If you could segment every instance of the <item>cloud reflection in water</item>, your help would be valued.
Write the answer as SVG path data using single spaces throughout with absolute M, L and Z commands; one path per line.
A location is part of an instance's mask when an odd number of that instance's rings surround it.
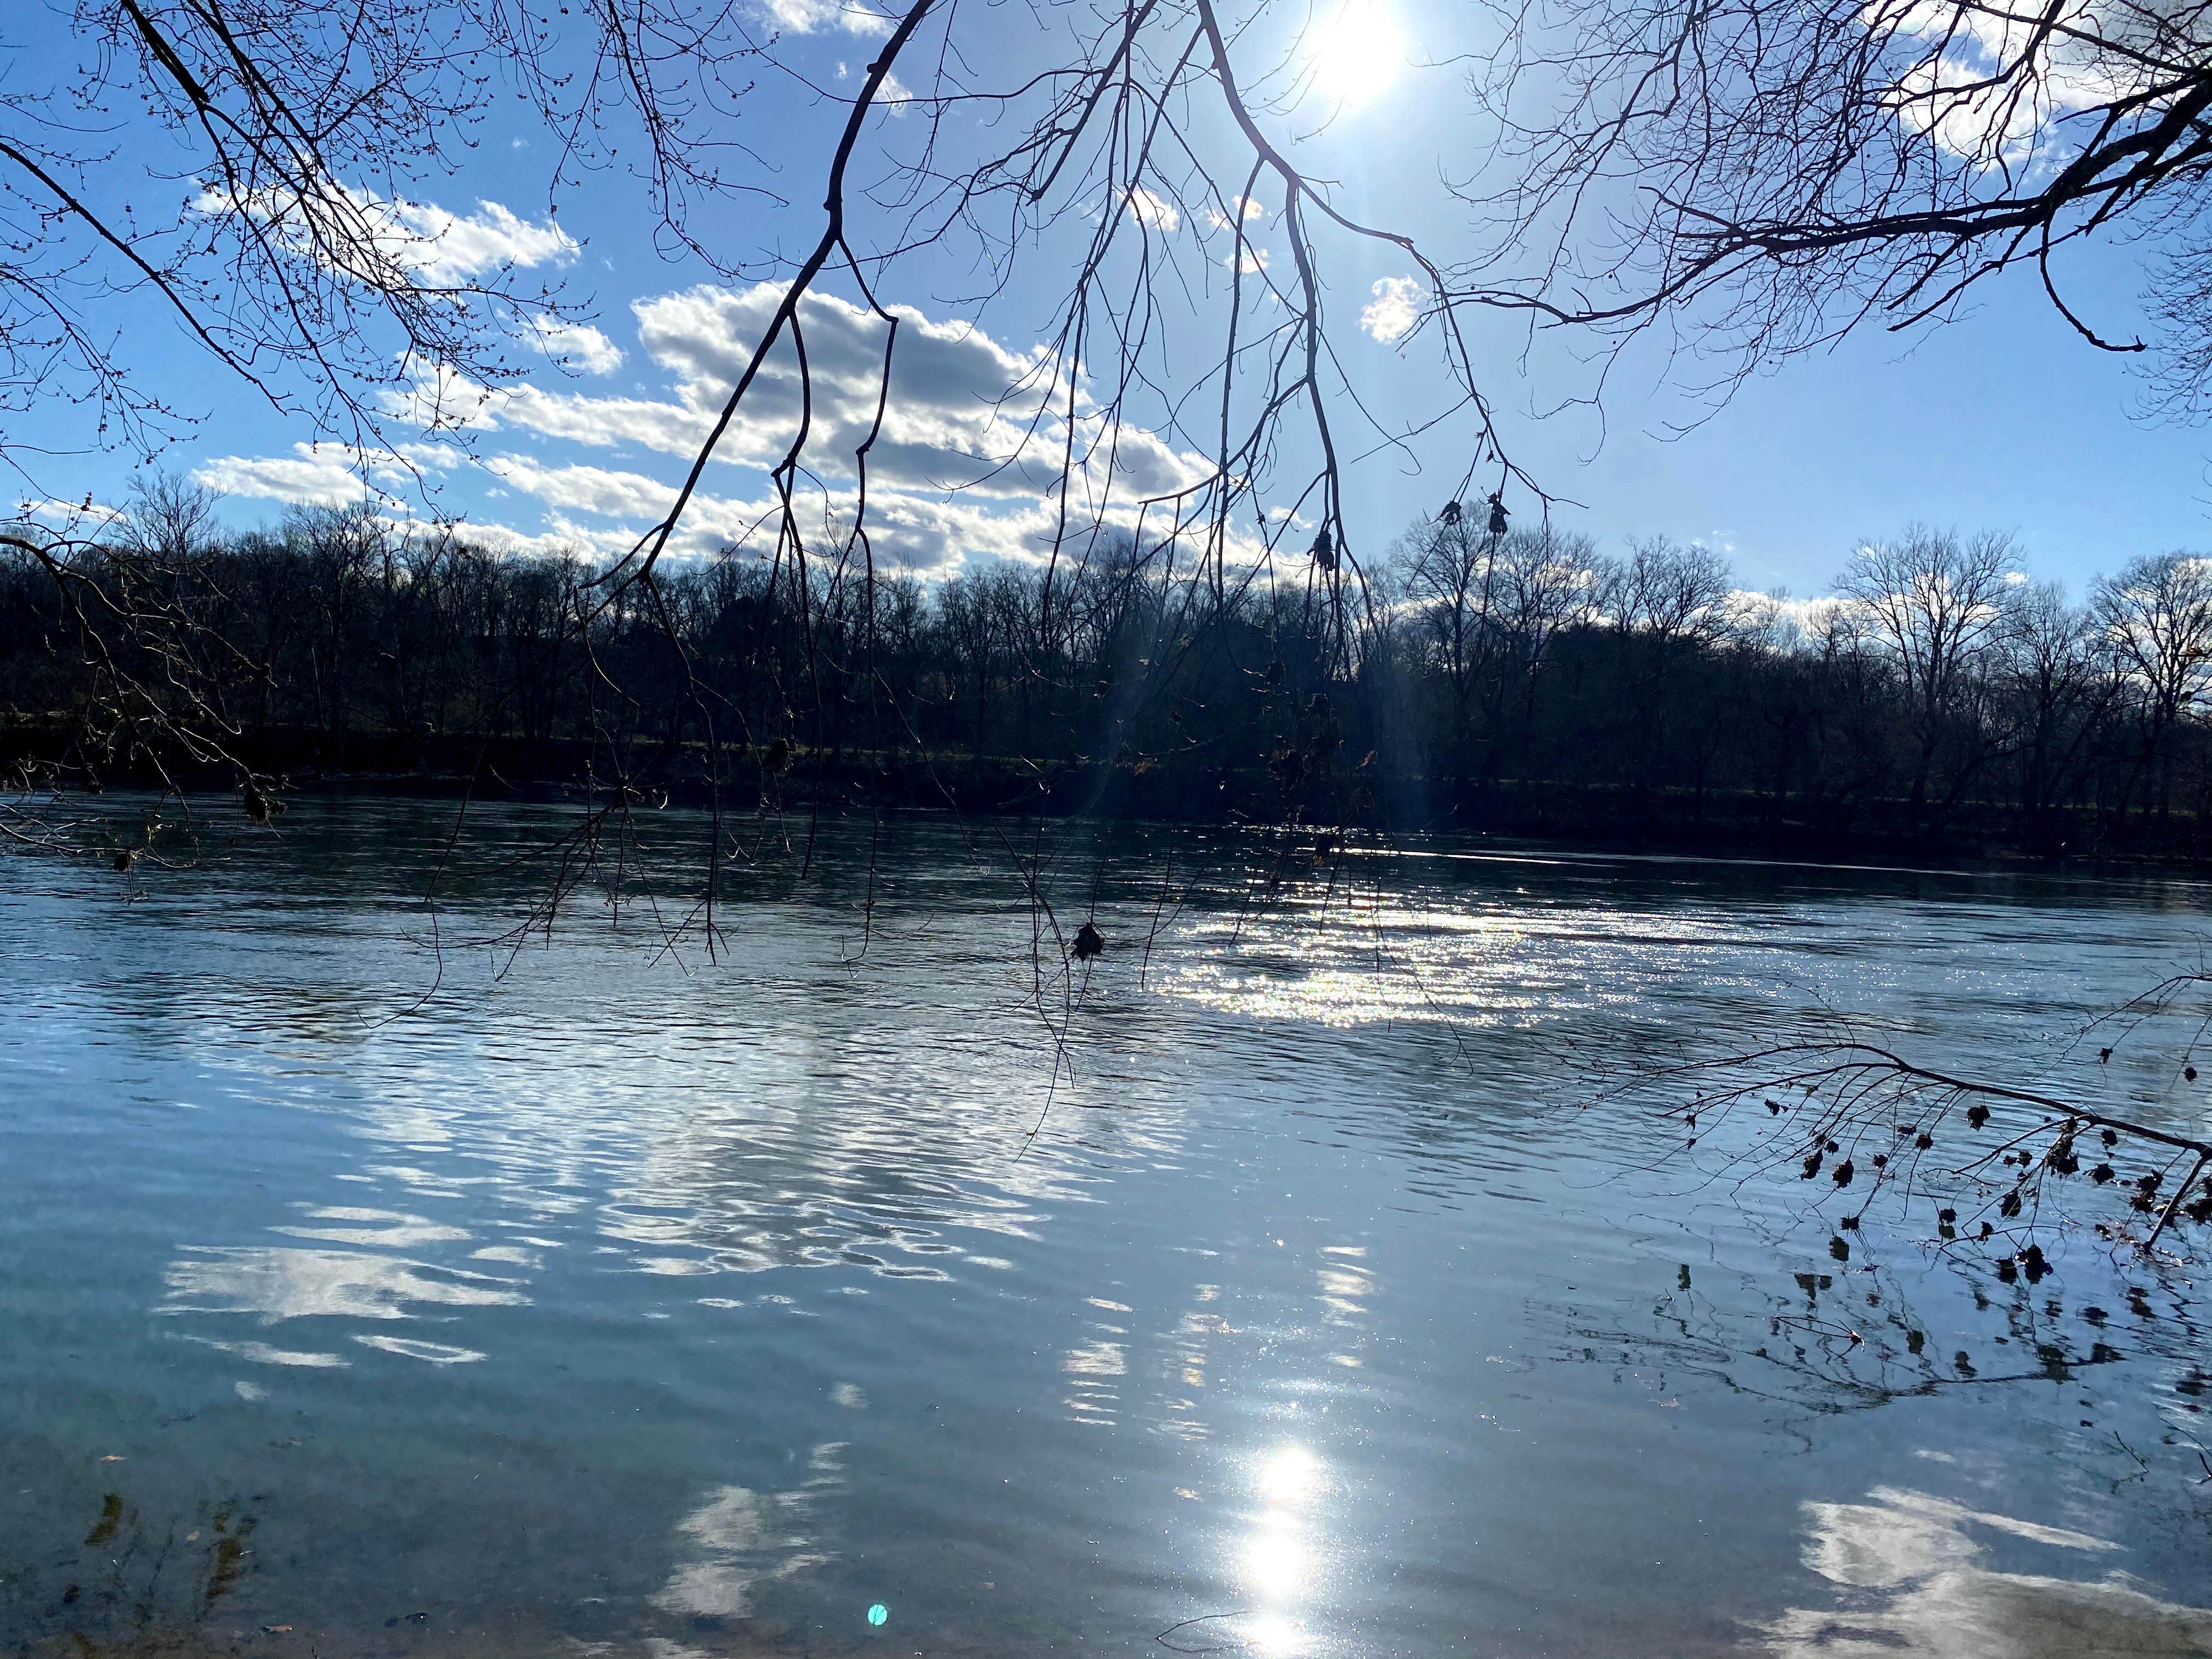
M 385 1320 L 410 1319 L 410 1304 L 459 1307 L 513 1306 L 530 1301 L 509 1279 L 398 1258 L 346 1251 L 276 1248 L 189 1247 L 164 1275 L 168 1298 L 155 1310 L 161 1314 L 240 1313 L 258 1314 L 265 1323 L 317 1316 Z
M 1863 1504 L 1809 1503 L 1802 1506 L 1811 1533 L 1804 1552 L 1805 1565 L 1838 1587 L 1834 1607 L 1792 1609 L 1764 1628 L 1770 1651 L 1781 1659 L 2102 1659 L 2103 1656 L 2201 1656 L 2212 1651 L 2212 1609 L 2166 1602 L 2138 1590 L 2124 1573 L 2089 1581 L 1997 1571 L 1980 1565 L 1987 1548 L 1977 1534 L 1996 1533 L 2082 1557 L 2106 1554 L 2118 1547 L 2089 1535 L 1977 1510 L 1924 1493 L 1881 1486 Z
M 845 1477 L 842 1442 L 823 1442 L 813 1447 L 808 1461 L 809 1477 L 796 1489 L 767 1494 L 734 1485 L 714 1487 L 678 1522 L 676 1528 L 678 1563 L 652 1602 L 665 1612 L 704 1618 L 744 1618 L 753 1612 L 753 1589 L 761 1581 L 793 1578 L 831 1559 L 819 1537 L 814 1510 L 817 1498 L 842 1488 Z

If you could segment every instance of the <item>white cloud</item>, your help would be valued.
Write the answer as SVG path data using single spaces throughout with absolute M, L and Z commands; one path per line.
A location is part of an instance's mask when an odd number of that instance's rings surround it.
M 733 290 L 704 287 L 660 295 L 632 307 L 640 348 L 669 381 L 663 395 L 608 395 L 530 381 L 486 388 L 452 372 L 422 373 L 390 409 L 437 429 L 464 430 L 510 525 L 469 526 L 470 537 L 522 550 L 580 550 L 605 556 L 625 550 L 673 504 L 680 468 L 632 461 L 638 453 L 690 461 L 785 295 L 780 285 Z M 878 566 L 943 574 L 970 558 L 1037 560 L 1047 556 L 1060 520 L 1061 458 L 1070 434 L 1066 369 L 1047 349 L 1012 350 L 974 325 L 902 308 L 889 407 L 869 459 L 869 534 Z M 874 423 L 887 326 L 862 306 L 817 294 L 799 307 L 812 382 L 810 485 L 800 527 L 813 551 L 836 556 L 856 504 L 854 453 Z M 689 556 L 739 543 L 758 549 L 774 534 L 774 501 L 763 474 L 781 461 L 798 428 L 800 377 L 788 342 L 769 355 L 670 550 Z M 1204 459 L 1135 422 L 1114 422 L 1079 389 L 1073 418 L 1075 465 L 1066 482 L 1070 544 L 1079 547 L 1095 525 L 1134 530 L 1141 501 L 1192 488 L 1210 471 Z M 377 486 L 368 497 L 397 515 L 414 479 L 406 464 L 452 465 L 459 452 L 444 446 L 363 457 L 341 447 L 299 445 L 288 455 L 220 458 L 200 469 L 200 480 L 234 495 L 337 507 L 362 501 L 364 474 Z M 594 331 L 559 337 L 568 355 L 585 358 L 617 348 Z M 544 523 L 531 527 L 524 499 L 543 508 Z M 1158 507 L 1144 521 L 1152 532 L 1164 523 Z M 1240 543 L 1231 559 L 1260 556 Z
M 853 34 L 872 37 L 890 34 L 894 20 L 876 9 L 848 0 L 765 0 L 765 9 L 777 26 L 795 33 L 809 33 L 834 27 Z
M 434 204 L 398 202 L 385 204 L 389 218 L 398 230 L 414 240 L 406 258 L 433 282 L 464 280 L 508 267 L 530 268 L 544 264 L 565 264 L 578 252 L 578 244 L 554 222 L 527 222 L 498 203 L 480 199 L 476 214 L 461 216 Z
M 1372 299 L 1361 313 L 1360 325 L 1376 341 L 1385 343 L 1396 341 L 1412 331 L 1419 321 L 1420 302 L 1425 295 L 1423 286 L 1413 277 L 1395 276 L 1376 280 L 1370 289 Z
M 128 524 L 131 516 L 123 508 L 97 502 L 89 493 L 82 501 L 71 502 L 52 499 L 22 500 L 15 504 L 21 521 L 41 521 L 60 525 L 68 534 L 90 534 L 113 524 Z
M 527 319 L 532 335 L 550 358 L 594 375 L 607 374 L 622 365 L 626 355 L 596 327 L 534 313 Z
M 461 284 L 503 270 L 568 264 L 580 250 L 576 241 L 551 220 L 533 224 L 495 201 L 480 200 L 474 214 L 460 215 L 433 204 L 386 198 L 349 187 L 318 203 L 317 222 L 337 221 L 358 238 L 369 264 L 382 260 L 416 280 L 434 287 Z M 324 248 L 301 227 L 303 198 L 264 191 L 246 200 L 244 210 L 273 228 L 274 236 L 303 258 L 322 258 Z M 195 204 L 203 214 L 222 214 L 239 210 L 239 199 L 224 190 L 204 190 Z
M 1206 216 L 1215 229 L 1225 229 L 1235 224 L 1239 217 L 1247 222 L 1261 217 L 1266 210 L 1261 204 L 1249 197 L 1243 197 L 1231 204 L 1233 212 L 1225 215 L 1219 208 L 1208 207 Z
M 1750 633 L 1767 635 L 1779 645 L 1816 640 L 1850 615 L 1854 603 L 1832 594 L 1801 598 L 1735 589 L 1721 603 L 1731 626 Z
M 1247 275 L 1265 271 L 1269 266 L 1271 255 L 1268 249 L 1247 247 L 1241 255 L 1234 253 L 1224 257 L 1222 262 L 1224 265 Z
M 486 459 L 484 469 L 517 490 L 556 507 L 635 520 L 642 525 L 656 522 L 673 503 L 676 492 L 673 483 L 648 476 L 580 465 L 545 465 L 529 457 L 503 454 Z
M 876 484 L 936 491 L 959 489 L 1003 498 L 1032 496 L 1054 485 L 1065 436 L 1065 378 L 1047 352 L 1015 353 L 968 323 L 932 320 L 908 307 L 897 309 L 901 321 L 884 426 L 869 455 L 870 477 Z M 682 458 L 694 455 L 784 296 L 781 285 L 764 283 L 738 291 L 702 287 L 639 302 L 633 308 L 645 354 L 675 379 L 672 397 L 600 396 L 534 384 L 487 390 L 454 376 L 422 376 L 414 396 L 393 399 L 393 410 L 483 432 L 517 428 L 600 449 L 632 445 Z M 874 421 L 886 327 L 864 308 L 833 296 L 810 295 L 799 308 L 813 385 L 810 461 L 825 477 L 850 477 L 854 454 Z M 1204 475 L 1206 462 L 1136 425 L 1109 426 L 1079 396 L 1075 439 L 1081 470 L 1101 469 L 1112 452 L 1119 492 L 1144 497 L 1173 492 Z M 786 343 L 770 354 L 716 453 L 723 462 L 766 468 L 779 462 L 797 432 L 801 393 L 796 356 Z
M 2057 147 L 2056 124 L 2083 110 L 2118 101 L 2148 89 L 2148 72 L 2131 51 L 2103 44 L 2127 37 L 2133 25 L 2106 0 L 2065 0 L 2051 13 L 2015 14 L 1994 6 L 1957 7 L 1939 0 L 1877 0 L 1865 16 L 1870 28 L 1922 42 L 1923 53 L 1899 78 L 1887 100 L 1900 122 L 1954 155 L 1987 167 L 2025 166 L 2043 149 Z
M 392 508 L 400 506 L 398 499 L 368 481 L 373 477 L 392 483 L 411 475 L 397 456 L 362 453 L 343 444 L 297 442 L 289 455 L 254 458 L 228 456 L 216 458 L 194 469 L 193 482 L 225 494 L 272 500 L 289 505 L 339 507 L 355 506 L 367 500 Z
M 871 490 L 866 524 L 878 569 L 901 568 L 927 575 L 946 574 L 973 557 L 1038 563 L 1049 557 L 1060 520 L 1055 503 L 1040 498 L 1018 506 L 990 498 Z M 623 529 L 592 528 L 560 517 L 561 540 L 607 552 L 623 551 L 665 514 L 676 496 L 673 483 L 647 475 L 582 465 L 543 465 L 529 458 L 509 455 L 489 459 L 484 465 L 511 488 L 559 510 L 620 521 Z M 729 545 L 763 552 L 772 547 L 780 526 L 780 505 L 765 491 L 756 500 L 704 494 L 694 497 L 670 549 L 678 556 L 700 556 Z M 857 502 L 855 491 L 836 489 L 803 493 L 794 502 L 799 527 L 812 557 L 834 562 L 842 554 Z M 1072 514 L 1067 544 L 1079 550 L 1089 535 L 1090 514 Z M 1123 506 L 1104 515 L 1117 528 L 1133 526 L 1134 509 Z M 1251 556 L 1240 547 L 1231 556 Z
M 1142 224 L 1170 234 L 1180 229 L 1181 216 L 1174 204 L 1146 187 L 1134 185 L 1127 193 L 1128 205 L 1133 215 Z
M 495 522 L 471 520 L 455 532 L 468 541 L 492 551 L 522 556 L 614 556 L 627 550 L 633 539 L 622 532 L 580 526 L 560 514 L 554 514 L 542 531 L 528 532 Z
M 380 392 L 378 400 L 385 413 L 412 423 L 427 432 L 488 427 L 497 424 L 493 405 L 502 394 L 480 385 L 447 366 L 427 367 L 415 361 L 402 387 Z

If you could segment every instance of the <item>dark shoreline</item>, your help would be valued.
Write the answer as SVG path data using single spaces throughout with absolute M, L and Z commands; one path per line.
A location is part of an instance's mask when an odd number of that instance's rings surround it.
M 2116 817 L 2088 807 L 2055 808 L 2033 816 L 2008 803 L 1968 801 L 1914 816 L 1910 802 L 1875 795 L 1812 799 L 1751 793 L 1505 779 L 1472 784 L 1401 775 L 1320 777 L 1287 793 L 1263 764 L 1209 769 L 1121 762 L 1103 768 L 1079 758 L 1044 763 L 999 757 L 799 753 L 778 770 L 733 746 L 719 793 L 725 811 L 953 812 L 1251 828 L 1299 824 L 1380 834 L 1494 837 L 1611 853 L 1768 858 L 1823 862 L 2193 874 L 2212 872 L 2212 825 L 2191 812 Z M 257 757 L 282 793 L 554 803 L 611 799 L 623 787 L 643 805 L 707 806 L 715 800 L 696 747 L 640 744 L 626 757 L 627 781 L 609 778 L 606 751 L 580 744 L 346 733 L 343 764 L 330 764 L 325 734 L 299 733 L 262 745 Z M 0 728 L 0 766 L 11 775 L 60 749 L 46 731 Z M 173 765 L 169 775 L 193 797 L 234 795 L 239 782 L 217 774 Z M 105 787 L 158 789 L 159 775 L 143 768 L 106 775 Z

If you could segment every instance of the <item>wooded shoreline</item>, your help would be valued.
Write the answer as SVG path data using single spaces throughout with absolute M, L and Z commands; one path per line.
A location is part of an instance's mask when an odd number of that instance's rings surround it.
M 295 514 L 275 533 L 217 531 L 212 496 L 179 487 L 148 491 L 129 536 L 56 553 L 24 542 L 0 561 L 0 766 L 29 791 L 134 785 L 230 793 L 246 807 L 304 787 L 759 805 L 1020 813 L 1506 836 L 1618 848 L 1844 860 L 2085 860 L 2197 866 L 2212 857 L 2212 561 L 2179 553 L 2135 559 L 2079 605 L 2014 569 L 2009 542 L 1924 532 L 1860 550 L 1835 595 L 1808 605 L 1742 593 L 1715 555 L 1655 540 L 1618 559 L 1555 530 L 1482 536 L 1462 520 L 1424 522 L 1364 588 L 1335 567 L 1243 571 L 1233 586 L 1176 561 L 1174 548 L 1118 541 L 1059 573 L 1001 562 L 925 585 L 909 576 L 729 556 L 612 588 L 583 560 L 507 556 L 353 512 Z
M 1284 810 L 1279 781 L 1260 765 L 1191 775 L 1134 762 L 1038 763 L 1016 757 L 942 753 L 924 757 L 795 751 L 781 769 L 728 755 L 717 789 L 697 744 L 642 754 L 627 784 L 592 775 L 595 745 L 581 740 L 413 737 L 392 733 L 350 732 L 345 765 L 331 764 L 319 731 L 270 731 L 256 756 L 279 793 L 547 803 L 605 801 L 626 788 L 639 808 L 720 806 L 725 812 L 963 813 L 1260 827 L 1296 825 L 1375 834 L 1495 836 L 1625 853 L 2034 866 L 2039 867 L 2212 870 L 2212 824 L 2190 811 L 2120 817 L 2081 806 L 2028 813 L 2009 802 L 1970 800 L 1954 805 L 1939 830 L 1916 824 L 1910 799 L 1875 795 L 1823 798 L 1509 778 L 1468 786 L 1435 778 L 1394 779 L 1371 809 L 1343 822 L 1334 792 L 1321 788 Z M 21 788 L 37 754 L 52 752 L 57 728 L 0 717 L 0 769 Z M 234 807 L 236 791 L 223 776 L 179 765 L 169 775 L 190 795 Z M 111 775 L 105 787 L 159 790 L 161 774 L 146 767 Z

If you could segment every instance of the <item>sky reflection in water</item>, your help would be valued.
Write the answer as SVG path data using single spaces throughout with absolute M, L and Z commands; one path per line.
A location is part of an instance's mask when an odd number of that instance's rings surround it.
M 2002 1288 L 1875 1237 L 1846 1267 L 1771 1190 L 1721 1194 L 1647 1163 L 1641 1126 L 1563 1112 L 1528 1027 L 1589 1039 L 1634 1021 L 1741 1027 L 1824 996 L 1881 1012 L 1955 1063 L 2009 1064 L 2092 1000 L 2161 972 L 2195 934 L 2196 890 L 1573 859 L 1414 860 L 1253 903 L 1218 847 L 1176 853 L 1207 878 L 1139 963 L 1158 863 L 1118 848 L 1101 912 L 1113 940 L 1070 1030 L 1076 1068 L 1034 1146 L 1048 1055 L 1025 988 L 1025 919 L 942 831 L 904 830 L 867 959 L 852 962 L 851 892 L 767 893 L 734 912 L 735 966 L 686 973 L 589 933 L 495 981 L 458 951 L 435 1018 L 377 1023 L 418 994 L 424 958 L 404 939 L 408 808 L 307 805 L 270 857 L 174 878 L 130 907 L 55 866 L 12 862 L 0 897 L 1 1055 L 19 1104 L 0 1141 L 19 1202 L 0 1218 L 0 1383 L 8 1404 L 0 1637 L 128 1633 L 137 1616 L 221 1637 L 290 1624 L 329 1659 L 402 1635 L 478 1650 L 600 1642 L 667 1659 L 783 1645 L 844 1650 L 1364 1653 L 1975 1655 L 2208 1651 L 2206 1522 L 2187 1477 L 2204 1352 L 2187 1295 L 2069 1246 L 2045 1285 Z M 1762 1357 L 1772 1318 L 1814 1308 L 1874 1335 L 1847 1356 Z M 1954 1387 L 1885 1334 L 1910 1324 L 2014 1383 Z
M 2080 1659 L 2087 1655 L 2201 1655 L 2212 1650 L 2212 1607 L 2186 1607 L 2161 1600 L 2117 1569 L 2096 1579 L 2077 1577 L 2081 1566 L 2118 1553 L 2111 1540 L 1976 1510 L 1918 1492 L 1878 1486 L 1860 1504 L 1806 1504 L 1806 1564 L 1836 1587 L 1833 1607 L 1791 1609 L 1764 1630 L 1778 1659 L 1877 1659 L 1881 1656 L 2007 1656 L 2008 1659 Z M 1979 1536 L 1992 1534 L 2045 1547 L 2042 1573 L 2002 1573 L 1983 1565 L 1987 1551 Z

